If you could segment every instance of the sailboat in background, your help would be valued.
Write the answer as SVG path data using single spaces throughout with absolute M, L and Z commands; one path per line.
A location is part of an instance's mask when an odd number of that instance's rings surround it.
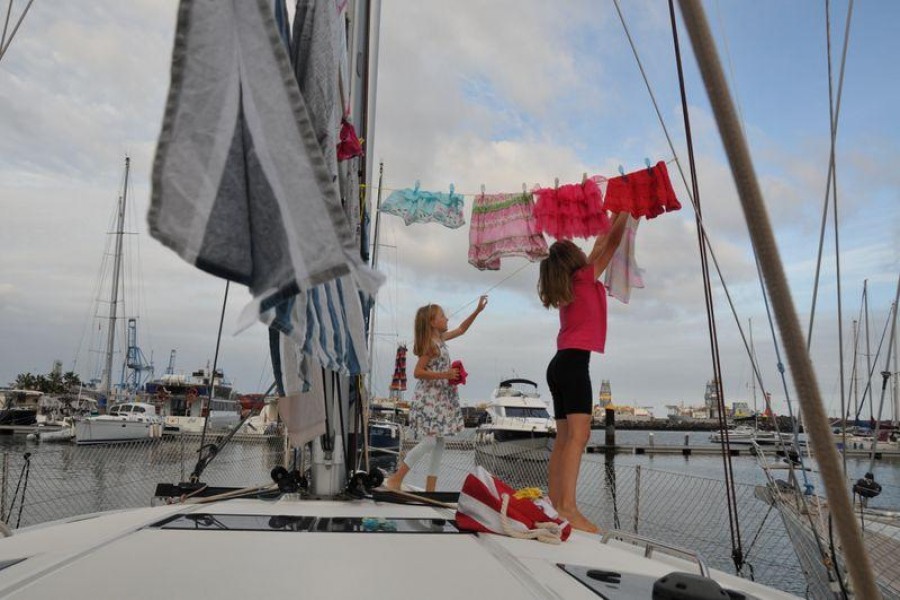
M 74 424 L 74 436 L 77 444 L 109 443 L 162 437 L 162 423 L 153 404 L 142 402 L 124 402 L 114 406 L 117 392 L 129 390 L 117 390 L 112 383 L 120 289 L 123 264 L 123 245 L 130 165 L 130 157 L 126 156 L 123 188 L 118 200 L 113 260 L 104 365 L 100 383 L 101 399 L 100 407 L 109 409 L 108 413 L 76 420 Z M 130 318 L 129 331 L 136 331 L 136 319 Z M 143 358 L 139 350 L 135 353 L 130 345 L 128 355 Z M 123 370 L 131 365 L 125 364 Z
M 772 463 L 762 450 L 758 449 L 759 462 L 767 478 L 767 485 L 757 488 L 757 497 L 778 509 L 801 564 L 814 597 L 842 599 L 852 596 L 847 584 L 846 557 L 840 542 L 834 542 L 831 524 L 832 512 L 827 499 L 815 494 L 807 478 L 802 461 L 789 461 L 789 473 L 786 481 L 777 478 L 774 471 L 785 468 L 781 462 Z M 900 563 L 897 559 L 900 554 L 900 510 L 869 506 L 869 502 L 880 495 L 882 488 L 875 478 L 874 460 L 880 445 L 876 434 L 867 440 L 853 443 L 867 444 L 871 449 L 868 471 L 852 485 L 854 516 L 860 521 L 864 543 L 872 561 L 877 584 L 885 600 L 900 600 Z M 897 303 L 900 296 L 900 279 L 898 279 L 897 293 L 888 316 L 891 332 L 885 360 L 883 394 L 886 390 L 890 379 L 896 380 L 897 374 L 892 374 L 889 369 L 892 352 L 897 340 Z M 835 435 L 842 451 L 851 447 L 844 436 Z M 797 469 L 803 469 L 803 482 L 797 473 Z M 851 482 L 854 477 L 849 473 L 845 473 Z

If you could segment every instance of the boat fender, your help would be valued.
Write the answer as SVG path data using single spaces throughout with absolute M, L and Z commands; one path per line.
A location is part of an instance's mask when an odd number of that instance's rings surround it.
M 653 585 L 652 600 L 735 600 L 747 598 L 744 595 L 730 590 L 726 591 L 713 579 L 699 575 L 681 572 L 674 572 L 660 578 Z
M 867 472 L 864 477 L 858 480 L 853 487 L 853 492 L 864 498 L 868 499 L 876 497 L 882 492 L 882 486 L 875 481 L 874 476 L 871 472 Z

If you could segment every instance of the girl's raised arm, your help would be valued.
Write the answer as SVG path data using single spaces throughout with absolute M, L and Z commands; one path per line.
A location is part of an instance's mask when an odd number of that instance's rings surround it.
M 466 318 L 457 328 L 448 331 L 442 334 L 442 340 L 447 341 L 463 335 L 467 331 L 480 312 L 482 312 L 487 305 L 488 299 L 487 295 L 480 296 L 478 305 L 473 313 Z
M 599 278 L 605 270 L 612 258 L 623 236 L 629 214 L 626 212 L 617 213 L 609 232 L 605 235 L 598 236 L 591 252 L 588 258 L 588 263 L 594 265 L 594 271 L 595 279 Z

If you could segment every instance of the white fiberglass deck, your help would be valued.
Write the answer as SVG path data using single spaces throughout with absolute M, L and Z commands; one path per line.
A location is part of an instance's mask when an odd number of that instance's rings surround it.
M 621 543 L 602 544 L 597 536 L 576 533 L 566 542 L 558 546 L 497 536 L 453 533 L 354 533 L 307 531 L 271 531 L 168 529 L 149 526 L 179 514 L 218 514 L 224 521 L 236 515 L 258 515 L 266 523 L 272 516 L 357 517 L 452 519 L 452 510 L 364 501 L 343 502 L 284 499 L 276 501 L 235 500 L 199 505 L 177 505 L 108 514 L 75 522 L 30 528 L 0 541 L 0 561 L 26 559 L 0 571 L 0 596 L 18 599 L 78 598 L 130 598 L 134 599 L 202 597 L 222 599 L 256 597 L 440 599 L 509 598 L 540 598 L 595 599 L 600 597 L 558 567 L 557 562 L 658 578 L 673 571 L 697 572 L 696 564 L 655 554 L 652 561 L 639 556 L 644 550 Z M 713 571 L 721 586 L 752 593 L 760 599 L 786 599 L 794 596 Z

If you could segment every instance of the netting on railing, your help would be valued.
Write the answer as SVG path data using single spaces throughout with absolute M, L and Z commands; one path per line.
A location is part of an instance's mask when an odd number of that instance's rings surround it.
M 200 434 L 182 434 L 170 437 L 107 445 L 83 446 L 68 444 L 52 447 L 41 447 L 39 451 L 30 453 L 10 452 L 0 456 L 0 468 L 6 486 L 0 485 L 0 506 L 3 520 L 15 529 L 57 519 L 101 511 L 149 506 L 157 484 L 185 481 L 193 470 L 197 460 Z M 253 441 L 230 442 L 211 463 L 203 474 L 201 480 L 211 486 L 246 486 L 269 482 L 268 475 L 272 467 L 284 462 L 284 438 L 280 436 L 260 436 Z M 206 442 L 216 441 L 208 436 Z
M 614 461 L 608 463 L 602 455 L 586 454 L 582 459 L 578 490 L 579 506 L 583 513 L 603 528 L 619 529 L 697 552 L 709 566 L 731 573 L 735 572 L 725 499 L 725 483 L 720 480 L 657 470 L 645 467 L 616 465 Z M 803 595 L 806 583 L 777 511 L 755 496 L 756 485 L 738 484 L 736 488 L 744 562 L 742 574 L 762 583 Z M 514 487 L 539 487 L 546 492 L 549 452 L 539 461 L 533 446 L 511 451 L 502 444 L 475 445 L 471 441 L 448 438 L 448 448 L 460 448 L 445 452 L 438 480 L 438 490 L 458 490 L 469 472 L 478 463 Z M 410 474 L 406 481 L 413 486 L 424 486 L 428 460 L 422 460 Z

